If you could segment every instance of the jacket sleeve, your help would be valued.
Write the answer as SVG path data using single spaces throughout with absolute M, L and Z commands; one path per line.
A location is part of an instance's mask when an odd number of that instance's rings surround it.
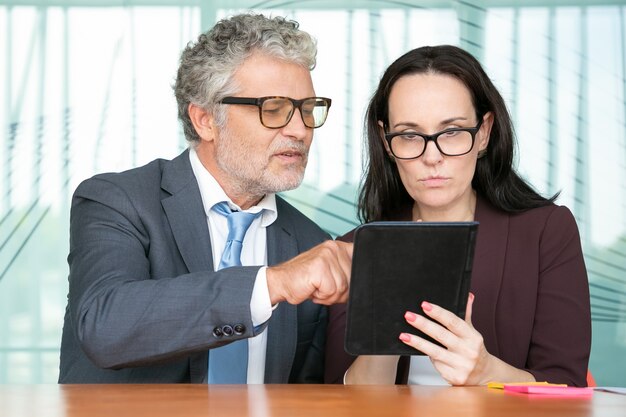
M 242 323 L 247 328 L 242 335 L 230 337 L 229 341 L 253 336 L 254 329 L 250 315 L 250 300 L 255 277 L 259 267 L 243 267 L 226 269 L 218 272 L 204 271 L 176 275 L 183 268 L 167 266 L 177 254 L 160 253 L 160 268 L 173 274 L 155 279 L 153 246 L 156 239 L 168 239 L 168 234 L 146 228 L 147 215 L 158 219 L 165 218 L 161 212 L 147 213 L 137 210 L 135 203 L 119 185 L 101 178 L 84 181 L 78 188 L 73 198 L 70 223 L 69 284 L 69 313 L 75 338 L 87 356 L 99 367 L 113 369 L 154 364 L 224 344 L 224 339 L 213 335 L 213 329 L 226 323 Z
M 341 303 L 329 307 L 329 318 L 326 339 L 326 350 L 325 373 L 324 382 L 331 384 L 343 384 L 345 374 L 351 365 L 356 359 L 356 357 L 347 353 L 344 348 L 344 342 L 346 330 L 347 318 L 347 304 Z M 348 242 L 353 242 L 354 238 L 354 229 L 345 235 L 337 238 L 337 240 Z
M 533 374 L 537 381 L 546 381 L 577 386 L 586 386 L 586 376 L 591 344 L 591 323 L 589 287 L 578 230 L 572 213 L 565 207 L 558 207 L 547 218 L 539 243 L 539 276 L 534 323 L 527 360 L 527 371 Z
M 325 374 L 324 383 L 333 384 L 343 384 L 345 374 L 356 358 L 356 357 L 345 352 L 344 345 L 344 341 L 346 328 L 347 304 L 342 304 L 331 305 L 329 308 L 329 319 L 326 342 L 326 353 Z

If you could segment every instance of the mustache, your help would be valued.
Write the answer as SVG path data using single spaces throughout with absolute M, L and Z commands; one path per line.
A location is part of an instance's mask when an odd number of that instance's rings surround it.
M 287 152 L 299 153 L 305 156 L 308 156 L 309 148 L 303 141 L 283 140 L 275 140 L 271 145 L 269 149 L 270 154 L 282 153 Z

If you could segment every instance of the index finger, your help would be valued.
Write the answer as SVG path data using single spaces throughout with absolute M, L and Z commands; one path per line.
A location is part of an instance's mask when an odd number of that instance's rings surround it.
M 468 324 L 462 319 L 452 312 L 437 305 L 424 301 L 421 304 L 422 309 L 426 315 L 443 325 L 445 327 L 451 332 L 457 336 L 462 337 L 471 335 L 471 330 Z

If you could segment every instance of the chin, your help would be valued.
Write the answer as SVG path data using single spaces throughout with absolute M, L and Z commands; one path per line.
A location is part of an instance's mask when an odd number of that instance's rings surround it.
M 300 173 L 288 172 L 281 175 L 272 175 L 270 178 L 266 177 L 263 182 L 263 186 L 266 190 L 266 193 L 274 193 L 292 190 L 299 187 L 303 180 L 304 172 Z
M 427 196 L 422 193 L 418 196 L 414 197 L 414 199 L 417 203 L 419 205 L 430 207 L 434 209 L 448 207 L 453 201 L 453 199 L 446 195 L 442 195 L 438 194 L 428 193 Z

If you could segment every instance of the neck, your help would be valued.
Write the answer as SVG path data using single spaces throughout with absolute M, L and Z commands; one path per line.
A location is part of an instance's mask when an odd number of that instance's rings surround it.
M 434 207 L 419 205 L 419 203 L 415 202 L 412 212 L 412 221 L 439 222 L 465 222 L 474 220 L 476 204 L 476 194 L 474 190 L 472 190 L 466 201 L 455 205 L 451 207 Z
M 264 196 L 263 195 L 259 196 L 253 196 L 244 194 L 240 194 L 234 193 L 224 189 L 228 197 L 238 206 L 243 210 L 246 210 L 253 206 L 258 204 L 262 200 Z

